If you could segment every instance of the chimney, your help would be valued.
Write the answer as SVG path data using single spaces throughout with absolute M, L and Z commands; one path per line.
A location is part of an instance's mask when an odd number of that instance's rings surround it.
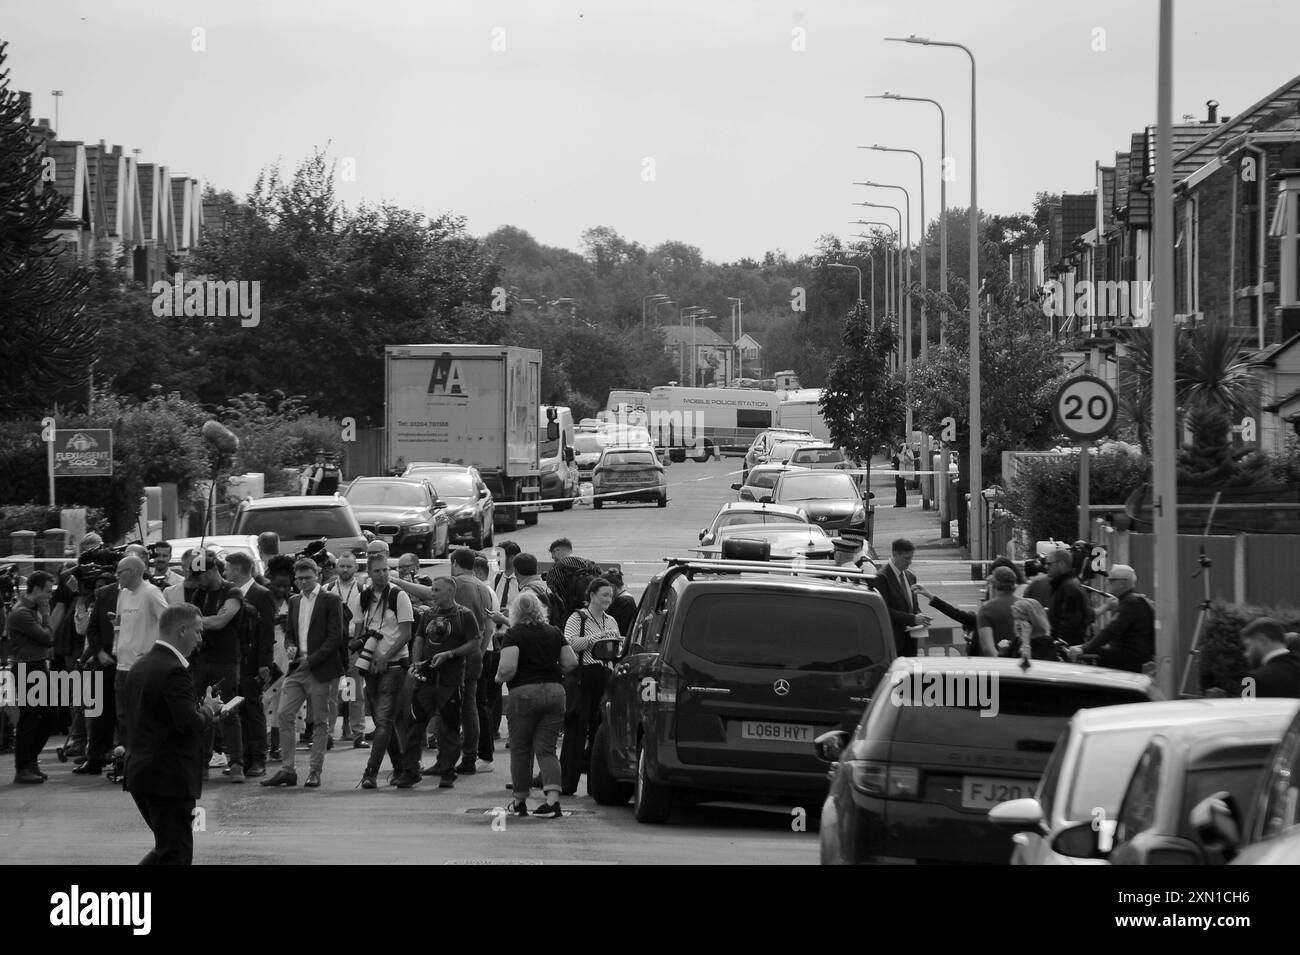
M 1217 116 L 1219 104 L 1217 100 L 1210 99 L 1206 103 L 1208 114 L 1206 123 L 1212 125 L 1218 122 Z

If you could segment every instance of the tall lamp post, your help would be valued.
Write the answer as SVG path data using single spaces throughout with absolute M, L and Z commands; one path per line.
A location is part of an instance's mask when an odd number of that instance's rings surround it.
M 971 558 L 975 560 L 983 560 L 983 537 L 982 450 L 980 394 L 980 362 L 978 282 L 978 240 L 977 151 L 976 64 L 972 51 L 963 44 L 933 40 L 913 35 L 908 37 L 886 37 L 886 41 L 957 48 L 965 52 L 970 61 L 971 75 L 969 253 L 970 394 L 970 428 L 969 443 L 970 493 L 974 510 L 969 529 Z M 1162 14 L 1170 0 L 1161 0 Z
M 868 250 L 862 253 L 868 258 L 870 271 L 870 293 L 869 310 L 871 314 L 871 330 L 875 331 L 875 314 L 874 310 L 875 294 L 875 281 L 874 258 L 873 253 Z M 858 234 L 853 237 L 859 237 L 869 239 L 873 237 L 866 234 Z
M 846 269 L 851 269 L 857 272 L 858 286 L 857 302 L 860 306 L 863 300 L 862 270 L 856 266 L 844 263 L 826 263 L 828 267 Z
M 51 90 L 51 95 L 55 100 L 55 119 L 54 130 L 56 138 L 59 132 L 59 110 L 61 99 L 64 94 L 64 90 Z
M 657 301 L 653 303 L 653 309 L 656 321 L 657 327 L 659 323 L 658 314 L 658 307 L 665 305 L 675 305 L 676 303 L 672 299 L 668 299 L 661 301 Z
M 743 299 L 739 297 L 733 297 L 727 296 L 728 300 L 734 303 L 733 308 L 736 318 L 736 322 L 733 331 L 732 349 L 734 369 L 736 373 L 735 378 L 743 377 L 743 362 L 740 351 L 739 340 L 743 335 Z
M 915 157 L 920 165 L 920 221 L 921 225 L 920 236 L 920 267 L 923 292 L 928 289 L 927 276 L 927 258 L 925 200 L 924 162 L 920 153 L 910 149 L 889 147 L 876 144 L 866 148 L 878 151 L 908 153 Z M 923 362 L 928 357 L 928 310 L 924 296 L 921 303 L 920 348 L 920 356 Z M 911 347 L 909 342 L 909 352 Z
M 943 108 L 940 102 L 931 98 L 906 96 L 888 92 L 877 96 L 868 95 L 864 98 L 929 103 L 938 108 L 940 119 L 940 265 L 940 294 L 947 294 L 947 238 L 946 205 L 946 120 Z M 940 344 L 946 344 L 946 319 L 941 315 L 940 328 Z
M 904 280 L 904 243 L 910 250 L 910 222 L 904 237 L 903 213 L 897 206 L 865 202 L 855 204 L 894 211 L 899 220 L 898 239 L 899 259 L 897 269 L 897 281 L 895 285 L 896 313 L 899 325 L 898 349 L 900 368 L 905 367 L 904 363 L 910 364 L 909 350 L 905 348 L 905 335 L 904 326 L 910 324 L 904 314 L 905 311 L 910 313 L 910 300 L 905 298 L 907 284 L 910 284 L 910 261 L 907 281 Z
M 905 332 L 905 347 L 907 375 L 910 379 L 910 368 L 913 357 L 913 329 L 911 313 L 911 269 L 912 247 L 910 228 L 910 191 L 899 185 L 869 182 L 857 182 L 853 184 L 876 188 L 896 189 L 902 192 L 905 200 L 906 238 L 904 297 L 903 301 Z M 909 413 L 908 418 L 908 429 L 909 441 L 911 430 Z
M 886 243 L 884 267 L 885 283 L 885 301 L 887 314 L 891 312 L 896 313 L 896 307 L 891 302 L 891 272 L 889 248 L 889 239 Z M 879 220 L 854 220 L 850 225 L 873 225 L 882 227 L 890 233 L 890 238 L 897 248 L 898 240 L 897 232 L 888 224 Z M 874 235 L 858 233 L 854 237 L 869 239 L 878 238 Z M 895 255 L 895 267 L 897 264 L 897 255 Z
M 653 300 L 657 302 L 661 302 L 669 298 L 661 292 L 642 298 L 642 325 L 643 331 L 646 327 L 646 309 L 647 303 Z

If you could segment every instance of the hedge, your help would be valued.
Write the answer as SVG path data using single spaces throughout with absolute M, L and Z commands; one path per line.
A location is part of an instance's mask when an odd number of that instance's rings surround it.
M 1017 473 L 1002 500 L 1002 506 L 1014 515 L 1017 527 L 1024 531 L 1031 540 L 1073 540 L 1077 534 L 1079 497 L 1078 458 L 1072 455 L 1066 458 L 1047 458 L 1029 459 L 1017 465 Z M 1097 504 L 1121 504 L 1148 479 L 1148 467 L 1145 457 L 1129 450 L 1127 446 L 1116 443 L 1103 446 L 1090 460 L 1089 500 Z
M 1278 621 L 1286 632 L 1300 631 L 1300 609 L 1290 606 L 1270 607 L 1237 605 L 1215 600 L 1212 604 L 1206 630 L 1201 636 L 1199 670 L 1203 692 L 1218 688 L 1229 696 L 1241 696 L 1243 691 L 1242 681 L 1250 668 L 1246 660 L 1240 631 L 1249 622 L 1263 616 L 1268 616 Z M 1179 661 L 1176 678 L 1181 682 L 1186 661 Z

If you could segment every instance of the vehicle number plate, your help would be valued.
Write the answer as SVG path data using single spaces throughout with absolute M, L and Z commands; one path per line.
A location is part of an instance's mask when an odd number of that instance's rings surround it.
M 1032 781 L 993 777 L 967 776 L 962 779 L 962 808 L 977 809 L 989 809 L 1002 802 L 1016 799 L 1034 797 L 1036 793 L 1036 786 Z
M 814 738 L 814 727 L 810 725 L 791 724 L 754 721 L 742 721 L 741 738 L 745 739 L 801 743 L 811 743 Z

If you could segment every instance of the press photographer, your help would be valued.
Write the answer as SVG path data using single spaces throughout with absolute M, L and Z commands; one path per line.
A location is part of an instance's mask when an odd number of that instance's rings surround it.
M 407 785 L 414 785 L 420 776 L 419 764 L 423 749 L 425 728 L 435 714 L 443 715 L 438 724 L 438 755 L 430 773 L 441 776 L 440 788 L 452 788 L 457 777 L 455 768 L 460 755 L 461 744 L 459 731 L 460 693 L 465 674 L 466 658 L 479 652 L 480 629 L 476 615 L 469 609 L 455 602 L 456 582 L 450 577 L 434 578 L 432 589 L 433 608 L 423 617 L 420 634 L 415 638 L 412 656 L 415 663 L 409 672 L 416 683 L 412 693 L 412 720 L 406 731 L 405 772 Z
M 361 592 L 359 606 L 360 612 L 353 624 L 353 638 L 350 645 L 351 652 L 357 654 L 356 667 L 364 680 L 365 693 L 375 725 L 370 755 L 361 782 L 362 789 L 377 788 L 376 778 L 384 756 L 388 754 L 394 772 L 393 783 L 406 789 L 418 781 L 418 768 L 413 780 L 403 769 L 403 735 L 407 728 L 401 698 L 406 676 L 414 615 L 410 599 L 406 593 L 390 584 L 387 558 L 374 554 L 368 561 L 371 588 Z

